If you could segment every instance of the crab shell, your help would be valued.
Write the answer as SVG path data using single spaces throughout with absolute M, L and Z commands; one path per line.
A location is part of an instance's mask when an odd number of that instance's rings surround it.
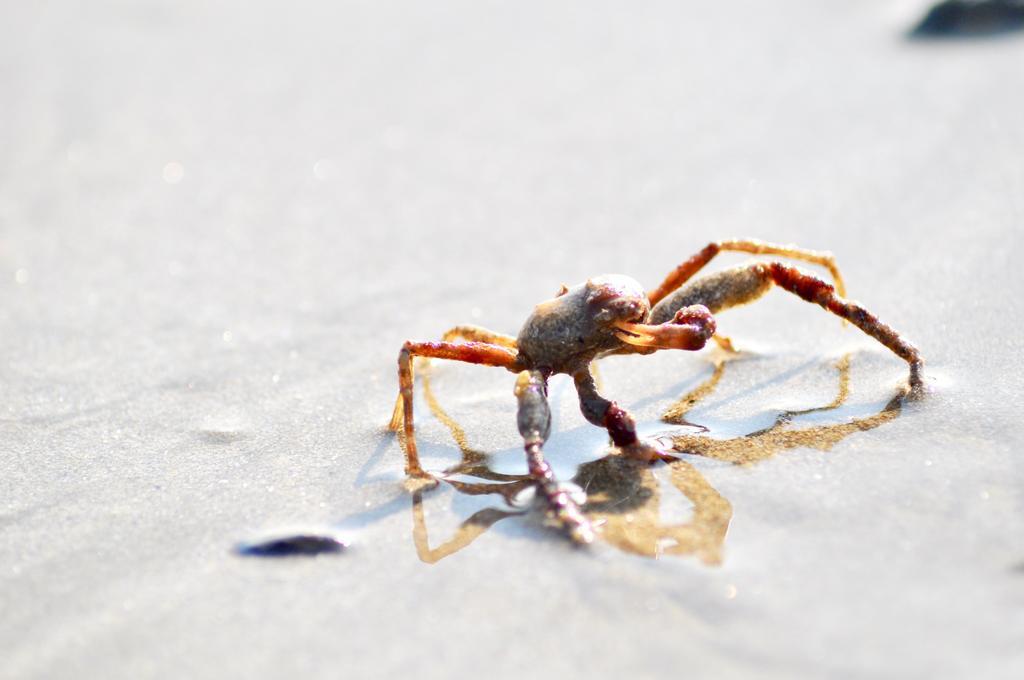
M 538 304 L 519 332 L 517 343 L 520 355 L 530 366 L 548 373 L 574 373 L 584 368 L 597 357 L 623 348 L 624 343 L 616 333 L 618 322 L 644 323 L 649 318 L 650 306 L 645 290 L 636 280 L 623 275 L 602 275 L 566 290 L 556 297 Z

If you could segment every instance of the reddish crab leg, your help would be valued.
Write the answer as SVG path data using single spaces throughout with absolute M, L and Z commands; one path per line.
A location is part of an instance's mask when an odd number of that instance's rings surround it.
M 827 269 L 832 277 L 836 290 L 840 296 L 845 296 L 845 286 L 833 255 L 828 252 L 811 250 L 792 245 L 773 244 L 754 239 L 734 239 L 711 243 L 675 268 L 654 291 L 647 293 L 652 307 L 689 280 L 719 253 L 724 251 L 741 252 L 762 255 L 773 255 L 782 256 L 819 265 Z
M 414 432 L 413 411 L 413 357 L 418 356 L 447 359 L 491 366 L 500 366 L 514 371 L 518 365 L 518 356 L 515 351 L 507 348 L 478 342 L 460 343 L 438 342 L 410 342 L 405 343 L 399 355 L 399 381 L 400 391 L 390 426 L 392 430 L 403 429 L 406 458 L 406 474 L 416 477 L 427 477 L 427 474 L 420 465 Z
M 814 303 L 856 326 L 908 363 L 910 368 L 909 384 L 917 393 L 923 389 L 922 373 L 924 361 L 918 349 L 895 330 L 859 304 L 844 299 L 834 287 L 816 277 L 806 274 L 795 268 L 777 262 L 753 264 L 761 274 L 775 284 L 809 302 Z
M 596 425 L 606 428 L 612 441 L 628 456 L 650 462 L 657 460 L 675 460 L 675 457 L 641 441 L 637 436 L 634 418 L 623 408 L 613 401 L 608 400 L 598 392 L 591 369 L 584 369 L 573 375 L 580 402 L 581 412 L 588 421 Z

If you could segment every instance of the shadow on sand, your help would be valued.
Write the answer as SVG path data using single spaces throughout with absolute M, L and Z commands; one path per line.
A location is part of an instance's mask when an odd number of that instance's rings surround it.
M 709 565 L 721 563 L 723 543 L 732 517 L 732 506 L 693 465 L 682 459 L 654 465 L 623 457 L 615 447 L 609 447 L 608 454 L 597 460 L 580 465 L 572 481 L 587 493 L 583 511 L 589 519 L 600 527 L 599 540 L 625 552 L 655 558 L 665 555 L 692 555 Z M 690 425 L 705 431 L 699 434 L 671 432 L 657 438 L 663 446 L 681 454 L 692 454 L 740 465 L 752 465 L 786 450 L 805 447 L 825 451 L 852 434 L 881 426 L 899 415 L 906 392 L 901 390 L 877 413 L 840 423 L 800 427 L 794 422 L 799 416 L 840 409 L 849 397 L 850 355 L 845 355 L 835 365 L 838 381 L 837 396 L 828 404 L 816 408 L 781 412 L 768 427 L 739 436 L 721 439 L 686 418 L 689 411 L 715 391 L 734 355 L 719 354 L 713 359 L 714 371 L 707 380 L 671 404 L 662 417 L 664 423 Z M 423 500 L 434 488 L 412 490 L 413 537 L 418 556 L 424 562 L 435 563 L 467 547 L 499 521 L 528 512 L 520 498 L 534 486 L 529 476 L 498 473 L 489 466 L 487 454 L 469 447 L 463 428 L 442 409 L 431 388 L 429 370 L 420 372 L 426 402 L 434 415 L 447 427 L 461 451 L 462 461 L 438 474 L 440 482 L 467 496 L 497 495 L 506 506 L 480 509 L 462 521 L 449 538 L 431 547 Z M 693 506 L 692 516 L 684 522 L 664 521 L 663 504 L 676 503 L 684 498 Z M 663 491 L 683 497 L 663 499 Z M 658 475 L 668 480 L 660 483 Z

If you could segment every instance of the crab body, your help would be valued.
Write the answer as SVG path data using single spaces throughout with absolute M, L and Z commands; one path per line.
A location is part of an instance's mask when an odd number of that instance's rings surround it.
M 616 322 L 645 323 L 650 311 L 650 305 L 644 290 L 636 280 L 620 275 L 605 275 L 593 278 L 572 288 L 563 288 L 559 295 L 537 305 L 522 327 L 516 340 L 520 358 L 526 366 L 547 373 L 574 373 L 586 367 L 597 357 L 621 349 L 624 343 L 617 334 Z

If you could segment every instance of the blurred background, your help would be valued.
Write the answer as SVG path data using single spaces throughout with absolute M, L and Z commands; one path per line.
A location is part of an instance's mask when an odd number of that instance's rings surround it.
M 0 11 L 0 593 L 3 677 L 337 677 L 555 674 L 645 677 L 1019 677 L 1024 670 L 1024 468 L 1020 462 L 1021 226 L 1024 222 L 1024 42 L 1020 3 L 837 2 L 374 2 L 181 2 L 7 3 Z M 619 271 L 650 286 L 710 240 L 748 236 L 835 252 L 852 296 L 913 339 L 926 355 L 931 395 L 885 424 L 820 450 L 800 446 L 751 467 L 686 457 L 732 508 L 719 566 L 686 556 L 654 560 L 601 546 L 575 551 L 534 517 L 508 518 L 450 559 L 424 565 L 414 545 L 399 444 L 384 431 L 396 391 L 395 356 L 405 339 L 433 339 L 458 322 L 514 333 L 536 303 L 591 275 Z M 828 404 L 837 391 L 832 363 L 852 352 L 852 397 L 826 420 L 834 425 L 880 411 L 906 373 L 900 362 L 816 309 L 778 292 L 719 321 L 748 356 L 723 378 L 720 397 L 692 416 L 732 434 L 752 432 L 785 411 Z M 436 389 L 471 441 L 508 474 L 521 473 L 510 376 L 471 367 L 437 366 Z M 705 355 L 607 361 L 606 390 L 653 428 L 664 405 L 713 374 Z M 334 527 L 353 542 L 343 555 L 270 562 L 232 555 L 235 541 L 289 525 Z M 557 421 L 548 454 L 563 479 L 602 454 L 606 437 L 583 423 L 568 384 L 551 386 Z M 450 529 L 479 507 L 504 507 L 497 496 L 469 500 L 444 487 L 426 517 Z M 446 427 L 421 407 L 420 445 L 435 470 L 460 458 Z

